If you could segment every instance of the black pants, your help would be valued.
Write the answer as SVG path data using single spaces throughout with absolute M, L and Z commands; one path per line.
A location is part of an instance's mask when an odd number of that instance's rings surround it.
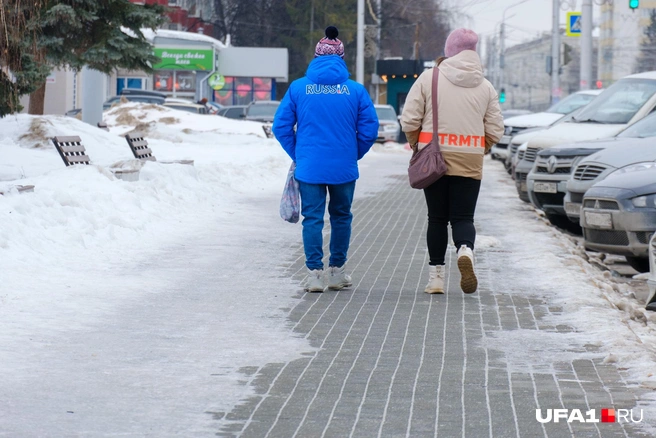
M 456 248 L 466 245 L 473 250 L 476 234 L 476 230 L 474 226 L 474 214 L 481 183 L 480 180 L 465 177 L 453 176 L 445 176 L 424 190 L 428 211 L 427 243 L 431 265 L 445 265 L 445 256 L 448 244 L 448 224 L 451 224 L 453 238 Z

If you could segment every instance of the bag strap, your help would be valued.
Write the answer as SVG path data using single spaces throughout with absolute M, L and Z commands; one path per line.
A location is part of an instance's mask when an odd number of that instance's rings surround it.
M 439 151 L 440 147 L 438 131 L 438 110 L 437 95 L 439 75 L 439 70 L 437 66 L 433 68 L 432 93 L 432 108 L 433 130 L 433 142 L 436 146 Z

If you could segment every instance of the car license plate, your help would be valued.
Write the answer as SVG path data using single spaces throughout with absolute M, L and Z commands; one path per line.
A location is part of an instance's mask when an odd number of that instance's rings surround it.
M 523 192 L 527 192 L 527 183 L 525 181 L 521 181 L 523 182 L 520 182 L 520 191 Z
M 546 182 L 535 182 L 534 185 L 534 192 L 541 193 L 557 193 L 557 185 L 556 183 Z
M 502 136 L 498 143 L 501 144 L 509 144 L 511 140 L 512 137 L 508 135 L 503 135 L 505 136 Z
M 579 203 L 566 202 L 564 206 L 565 210 L 568 215 L 573 215 L 577 216 L 581 214 L 580 213 L 581 204 Z
M 612 229 L 612 218 L 610 213 L 598 213 L 586 211 L 585 214 L 585 220 L 588 225 L 595 227 L 607 229 Z

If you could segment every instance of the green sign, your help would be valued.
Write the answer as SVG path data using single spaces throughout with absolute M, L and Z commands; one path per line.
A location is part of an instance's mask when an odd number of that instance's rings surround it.
M 153 69 L 160 70 L 164 69 L 169 70 L 204 70 L 209 71 L 213 70 L 213 65 L 214 55 L 213 50 L 185 49 L 154 48 L 154 55 L 160 58 L 162 62 L 153 65 Z
M 208 82 L 209 86 L 214 90 L 222 90 L 225 85 L 225 77 L 221 75 L 218 73 L 214 73 L 209 77 Z

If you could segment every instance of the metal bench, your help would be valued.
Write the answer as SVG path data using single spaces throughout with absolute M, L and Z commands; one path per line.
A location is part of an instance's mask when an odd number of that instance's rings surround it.
M 83 165 L 90 165 L 91 161 L 79 136 L 58 136 L 51 139 L 56 148 L 63 160 L 66 166 Z M 119 179 L 129 181 L 137 181 L 139 178 L 139 169 L 108 169 Z
M 135 158 L 140 160 L 157 161 L 150 148 L 147 141 L 142 134 L 133 133 L 131 134 L 126 134 L 125 137 Z M 194 160 L 175 160 L 171 161 L 158 161 L 163 164 L 177 164 L 194 165 Z
M 85 148 L 82 144 L 79 136 L 58 136 L 51 139 L 55 147 L 60 155 L 66 166 L 81 165 L 87 165 L 91 164 L 90 159 L 86 152 Z

